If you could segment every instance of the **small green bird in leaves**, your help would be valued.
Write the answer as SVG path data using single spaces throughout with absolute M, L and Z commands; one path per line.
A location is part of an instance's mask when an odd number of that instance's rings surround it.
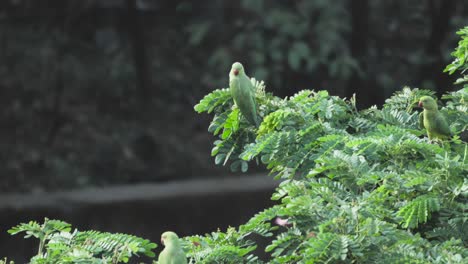
M 255 88 L 251 82 L 250 78 L 246 74 L 243 66 L 240 62 L 235 62 L 232 66 L 229 76 L 229 81 L 231 93 L 233 97 L 235 103 L 238 107 L 241 113 L 252 125 L 259 126 L 259 122 L 257 105 L 255 97 Z
M 450 138 L 451 134 L 448 124 L 444 116 L 439 112 L 438 107 L 436 101 L 432 97 L 428 96 L 424 96 L 420 98 L 419 107 L 421 107 L 425 110 L 419 115 L 420 126 L 426 129 L 429 140 L 431 140 L 434 138 L 442 139 L 446 139 Z
M 182 248 L 177 234 L 171 231 L 166 231 L 161 236 L 161 242 L 165 247 L 159 255 L 158 260 L 158 264 L 187 264 L 187 259 L 185 254 Z

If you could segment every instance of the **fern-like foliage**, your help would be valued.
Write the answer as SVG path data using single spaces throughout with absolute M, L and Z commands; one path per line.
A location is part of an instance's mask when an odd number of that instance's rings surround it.
M 346 100 L 321 91 L 304 90 L 289 98 L 281 99 L 267 93 L 256 93 L 262 121 L 258 129 L 243 121 L 242 115 L 223 94 L 218 101 L 215 90 L 196 106 L 198 112 L 215 112 L 210 131 L 220 138 L 215 142 L 212 154 L 217 164 L 228 164 L 246 171 L 250 162 L 261 161 L 275 177 L 283 180 L 271 198 L 279 203 L 256 215 L 246 224 L 225 233 L 215 233 L 218 237 L 228 234 L 239 239 L 228 243 L 230 252 L 234 252 L 232 247 L 253 250 L 250 235 L 256 234 L 272 238 L 264 250 L 270 257 L 267 261 L 271 263 L 455 263 L 468 261 L 467 240 L 468 146 L 463 137 L 468 125 L 468 88 L 445 94 L 439 102 L 441 112 L 445 115 L 455 136 L 450 140 L 442 143 L 429 142 L 424 130 L 419 127 L 418 118 L 421 109 L 416 107 L 420 97 L 435 94 L 431 91 L 405 87 L 387 100 L 382 108 L 373 107 L 360 111 L 356 110 L 356 97 Z M 212 234 L 197 238 L 199 244 L 211 246 L 192 247 L 189 253 L 196 261 L 222 259 L 223 253 L 215 248 Z M 287 220 L 287 225 L 275 226 L 272 222 L 277 216 Z M 461 66 L 457 60 L 451 70 L 466 70 L 466 58 Z M 243 255 L 237 252 L 235 262 L 245 262 L 249 254 Z M 455 56 L 466 56 L 458 50 Z M 225 106 L 217 101 L 229 102 Z
M 440 203 L 438 197 L 433 197 L 429 195 L 422 195 L 412 200 L 407 204 L 400 209 L 397 214 L 403 218 L 402 223 L 403 227 L 416 228 L 420 223 L 424 223 L 428 221 L 428 219 L 432 213 L 438 211 L 440 208 Z
M 247 241 L 250 234 L 255 233 L 267 236 L 276 235 L 264 250 L 271 255 L 271 263 L 345 263 L 349 262 L 368 263 L 442 263 L 448 259 L 466 259 L 467 253 L 459 248 L 466 246 L 466 205 L 467 145 L 456 137 L 448 144 L 435 144 L 428 141 L 418 124 L 418 110 L 414 108 L 418 98 L 425 95 L 433 95 L 431 91 L 406 88 L 389 98 L 382 109 L 373 108 L 357 112 L 354 102 L 331 96 L 326 91 L 304 91 L 284 100 L 266 94 L 263 98 L 263 121 L 257 130 L 243 121 L 235 126 L 229 124 L 229 116 L 241 114 L 232 105 L 219 113 L 212 123 L 225 130 L 234 127 L 227 135 L 220 134 L 221 129 L 212 131 L 221 138 L 215 142 L 213 153 L 218 164 L 249 162 L 258 158 L 276 177 L 284 179 L 273 196 L 280 204 L 257 215 L 235 232 L 242 241 Z M 468 123 L 466 116 L 466 90 L 460 90 L 445 96 L 447 106 L 440 109 L 447 116 L 454 131 L 461 133 Z M 193 248 L 191 252 L 196 260 L 213 259 L 213 255 L 223 255 L 220 250 Z M 277 216 L 287 219 L 292 225 L 284 227 L 272 226 L 271 221 Z M 441 244 L 448 240 L 455 241 L 444 248 L 445 258 L 437 257 L 434 252 L 441 254 Z M 237 241 L 228 245 L 249 250 L 251 245 Z M 226 116 L 224 123 L 217 123 L 219 116 Z M 240 254 L 236 253 L 237 261 L 246 259 Z
M 454 60 L 446 67 L 444 71 L 450 73 L 448 74 L 453 74 L 454 72 L 459 71 L 463 73 L 468 69 L 468 54 L 466 51 L 468 48 L 468 27 L 458 30 L 457 34 L 461 36 L 461 40 L 459 41 L 458 46 L 452 54 Z M 456 83 L 459 84 L 464 83 L 466 88 L 467 86 L 468 78 L 465 74 L 462 78 L 458 79 Z
M 245 232 L 239 232 L 234 228 L 228 228 L 226 232 L 216 231 L 218 232 L 213 232 L 204 236 L 198 236 L 186 237 L 185 240 L 186 249 L 191 253 L 191 260 L 196 263 L 261 263 L 259 258 L 250 253 L 257 248 L 256 247 L 254 242 L 245 237 L 251 232 L 243 233 Z
M 126 234 L 110 233 L 94 231 L 81 231 L 75 230 L 71 232 L 71 225 L 62 221 L 54 220 L 50 220 L 46 218 L 43 224 L 32 221 L 28 223 L 24 223 L 12 228 L 8 232 L 11 234 L 26 233 L 26 238 L 31 237 L 35 237 L 40 240 L 38 254 L 32 258 L 30 263 L 46 264 L 59 263 L 97 263 L 101 264 L 108 263 L 127 263 L 132 256 L 145 255 L 151 257 L 156 256 L 152 250 L 157 246 L 148 240 Z
M 214 111 L 216 113 L 232 104 L 232 99 L 231 94 L 229 88 L 225 88 L 223 89 L 219 89 L 214 91 L 203 98 L 200 102 L 200 103 L 195 106 L 195 110 L 199 113 L 205 112 L 210 113 Z

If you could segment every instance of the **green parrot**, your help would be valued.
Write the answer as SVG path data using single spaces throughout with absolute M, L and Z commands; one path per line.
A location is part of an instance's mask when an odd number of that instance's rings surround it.
M 419 115 L 419 119 L 420 127 L 424 127 L 427 131 L 428 137 L 431 141 L 433 138 L 446 139 L 450 138 L 451 134 L 448 124 L 446 120 L 442 114 L 438 111 L 438 107 L 436 101 L 432 97 L 428 96 L 424 96 L 420 98 L 419 107 L 421 107 L 425 110 Z
M 161 242 L 165 247 L 159 255 L 158 260 L 158 264 L 187 264 L 187 259 L 185 254 L 182 248 L 177 234 L 171 231 L 166 231 L 161 236 Z
M 235 103 L 238 107 L 243 116 L 252 124 L 257 127 L 259 126 L 259 122 L 257 109 L 257 105 L 255 97 L 255 88 L 252 84 L 249 77 L 246 74 L 243 66 L 240 62 L 235 62 L 232 66 L 229 76 L 229 81 L 231 93 L 233 97 Z

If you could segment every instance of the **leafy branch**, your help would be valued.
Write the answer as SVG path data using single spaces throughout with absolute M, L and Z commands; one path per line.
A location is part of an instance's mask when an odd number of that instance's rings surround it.
M 23 223 L 8 230 L 8 233 L 15 235 L 21 233 L 26 233 L 25 238 L 34 237 L 39 238 L 39 245 L 38 254 L 31 259 L 31 263 L 113 263 L 127 263 L 132 256 L 142 254 L 151 257 L 156 256 L 152 250 L 158 246 L 145 239 L 130 235 L 116 233 L 116 234 L 94 231 L 81 231 L 75 230 L 71 233 L 71 225 L 65 222 L 57 220 L 50 220 L 45 218 L 44 223 L 40 224 L 34 221 L 27 223 Z
M 253 251 L 249 237 L 253 234 L 273 238 L 263 250 L 268 254 L 270 263 L 435 263 L 462 262 L 468 258 L 466 221 L 468 180 L 467 144 L 462 137 L 468 125 L 468 87 L 444 95 L 440 107 L 455 134 L 451 140 L 442 144 L 435 144 L 429 141 L 424 130 L 419 127 L 417 103 L 422 96 L 434 96 L 432 91 L 405 87 L 386 100 L 382 108 L 373 107 L 360 111 L 356 110 L 356 97 L 349 100 L 330 95 L 327 91 L 304 90 L 289 98 L 281 99 L 269 93 L 256 93 L 262 121 L 258 129 L 245 122 L 235 123 L 241 114 L 229 99 L 227 90 L 218 90 L 206 96 L 195 108 L 199 112 L 211 112 L 215 115 L 209 130 L 217 137 L 212 153 L 217 164 L 243 164 L 243 171 L 248 170 L 247 161 L 260 160 L 275 177 L 283 180 L 272 197 L 278 204 L 253 217 L 251 221 L 237 229 L 229 229 L 228 234 L 241 238 L 228 246 Z M 189 255 L 201 260 L 226 256 L 214 249 L 213 236 L 226 236 L 222 231 L 203 237 L 197 237 L 197 241 L 207 246 L 190 248 Z M 276 216 L 287 222 L 284 226 L 271 225 Z M 464 59 L 455 69 L 467 70 L 468 61 Z M 238 253 L 235 259 L 246 261 L 246 257 Z M 457 50 L 455 56 L 466 56 Z

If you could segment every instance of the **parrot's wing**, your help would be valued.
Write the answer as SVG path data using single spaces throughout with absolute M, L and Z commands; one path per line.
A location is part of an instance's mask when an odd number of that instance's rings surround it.
M 245 107 L 249 109 L 249 113 L 246 113 L 246 117 L 249 121 L 250 122 L 254 124 L 258 127 L 259 123 L 258 118 L 257 105 L 255 96 L 256 94 L 255 88 L 252 83 L 250 79 L 246 76 L 242 76 L 244 77 L 240 79 L 241 89 L 242 87 L 243 91 L 247 93 L 245 99 L 248 106 Z
M 439 112 L 436 116 L 434 120 L 435 123 L 434 132 L 440 135 L 446 136 L 450 136 L 451 134 L 451 132 L 447 122 L 443 115 Z
M 419 126 L 421 129 L 425 128 L 424 125 L 424 118 L 423 113 L 422 111 L 419 115 Z
M 250 86 L 251 90 L 255 96 L 256 93 L 256 88 L 254 84 L 255 80 L 254 78 L 249 78 L 251 77 L 246 76 L 249 82 L 250 82 Z
M 254 85 L 253 85 L 251 80 L 248 76 L 244 74 L 239 77 L 240 83 L 243 86 L 241 87 L 246 89 L 244 90 L 254 95 L 255 93 L 255 89 Z
M 186 256 L 182 250 L 180 250 L 178 254 L 174 257 L 174 262 L 172 263 L 181 264 L 187 264 L 187 260 Z
M 260 126 L 259 125 L 257 107 L 257 105 L 255 97 L 255 93 L 254 92 L 250 98 L 249 97 L 250 101 L 251 106 L 252 104 L 253 112 L 253 121 L 256 127 Z

